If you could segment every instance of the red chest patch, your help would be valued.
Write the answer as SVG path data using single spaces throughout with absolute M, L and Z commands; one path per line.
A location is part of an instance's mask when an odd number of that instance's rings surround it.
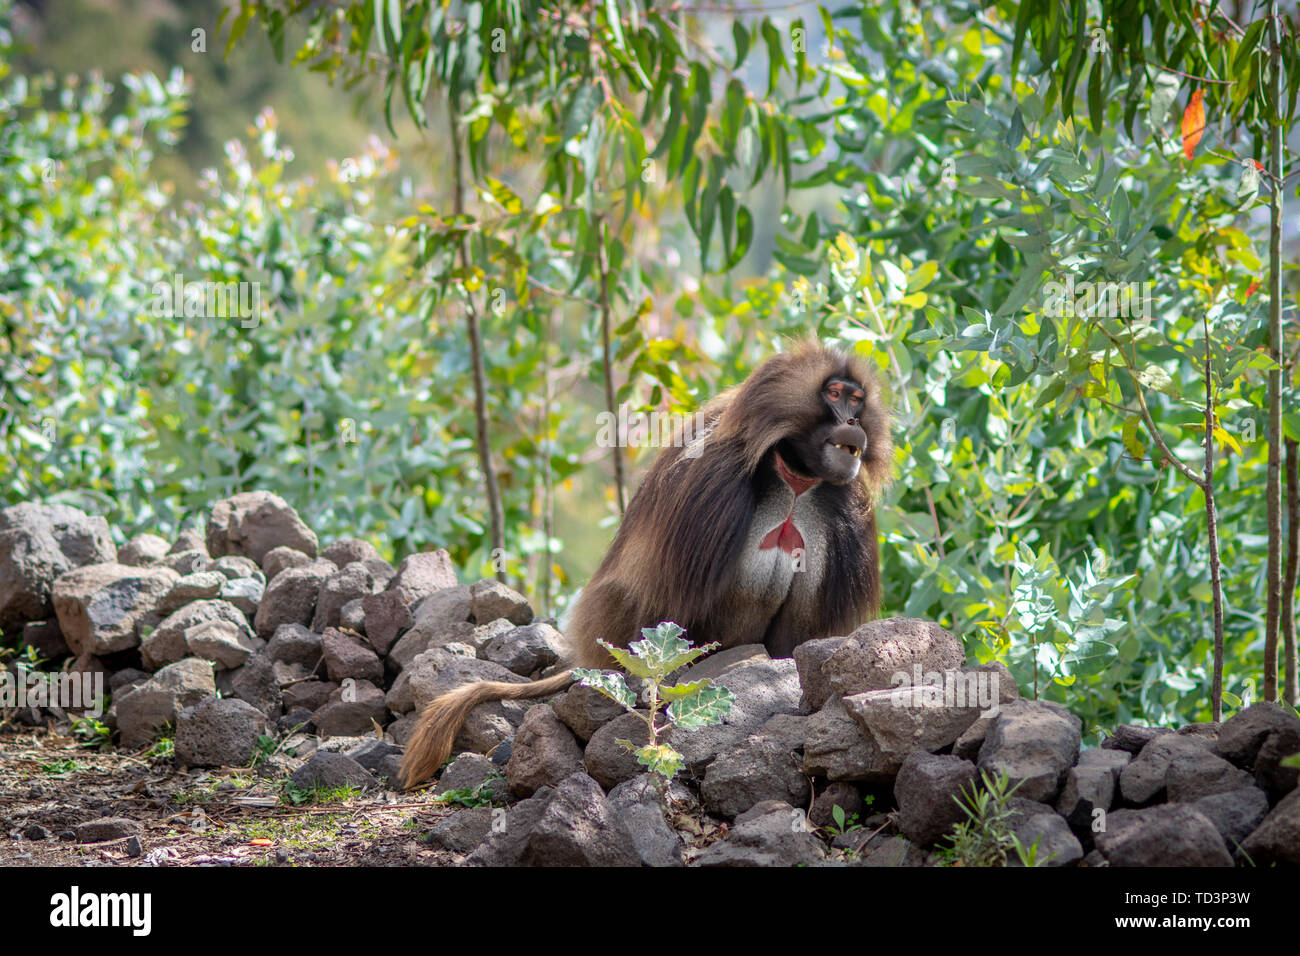
M 759 545 L 759 551 L 778 547 L 789 554 L 804 550 L 805 542 L 794 521 L 793 514 L 799 496 L 819 484 L 821 479 L 798 475 L 787 466 L 778 452 L 775 456 L 778 474 L 791 490 L 794 496 L 785 520 L 766 534 Z

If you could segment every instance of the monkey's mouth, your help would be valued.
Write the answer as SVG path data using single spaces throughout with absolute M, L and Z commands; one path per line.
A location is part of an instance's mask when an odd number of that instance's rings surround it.
M 827 442 L 833 447 L 839 450 L 846 452 L 851 456 L 855 458 L 859 457 L 862 449 L 851 444 L 843 443 Z

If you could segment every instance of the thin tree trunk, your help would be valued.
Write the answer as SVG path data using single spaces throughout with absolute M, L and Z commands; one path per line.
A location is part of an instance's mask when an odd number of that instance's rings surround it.
M 1287 562 L 1282 594 L 1281 625 L 1285 653 L 1284 676 L 1284 700 L 1292 707 L 1297 707 L 1297 674 L 1296 627 L 1294 601 L 1300 569 L 1300 453 L 1300 443 L 1288 439 L 1285 443 L 1287 542 Z
M 543 474 L 544 490 L 542 512 L 542 523 L 544 539 L 543 558 L 545 564 L 541 578 L 543 616 L 549 617 L 552 586 L 552 571 L 553 557 L 551 549 L 553 530 L 553 478 L 551 466 L 552 443 L 551 438 L 552 377 L 551 366 L 551 334 L 552 314 L 548 312 L 544 320 L 545 333 L 543 347 L 544 374 L 543 415 Z
M 600 230 L 598 245 L 599 291 L 600 312 L 603 353 L 603 372 L 606 406 L 606 410 L 612 415 L 614 420 L 618 420 L 613 379 L 613 368 L 611 334 L 612 321 L 609 292 L 609 267 L 606 246 L 608 235 L 607 227 L 603 219 L 598 219 L 594 227 Z M 625 513 L 626 505 L 625 481 L 621 445 L 617 439 L 611 450 L 613 462 L 617 501 L 620 517 Z
M 1282 343 L 1281 305 L 1282 288 L 1281 238 L 1282 194 L 1284 171 L 1282 159 L 1282 81 L 1281 30 L 1277 0 L 1270 0 L 1269 9 L 1271 44 L 1271 114 L 1269 128 L 1270 171 L 1273 175 L 1270 207 L 1269 338 L 1271 355 L 1275 364 L 1268 377 L 1268 432 L 1269 450 L 1266 491 L 1268 540 L 1266 627 L 1264 637 L 1264 663 L 1263 698 L 1267 701 L 1278 700 L 1278 635 L 1282 585 L 1281 562 L 1282 537 L 1281 518 L 1281 473 L 1282 435 L 1281 429 Z
M 1223 664 L 1224 639 L 1223 634 L 1223 608 L 1221 574 L 1213 480 L 1215 415 L 1214 408 L 1210 329 L 1207 315 L 1205 319 L 1205 388 L 1206 392 L 1204 490 L 1207 525 L 1207 534 L 1214 618 L 1213 661 L 1213 673 L 1211 693 L 1212 720 L 1218 723 L 1222 718 Z
M 480 324 L 472 293 L 467 288 L 465 292 L 467 329 L 469 334 L 473 380 L 477 447 L 481 468 L 483 472 L 490 513 L 490 533 L 497 579 L 504 583 L 506 579 L 504 563 L 497 559 L 505 555 L 504 518 L 496 472 L 491 455 L 489 424 L 486 403 L 487 386 Z M 454 190 L 453 197 L 454 211 L 457 217 L 464 215 L 462 158 L 461 154 L 458 104 L 454 93 L 449 96 L 449 119 L 453 156 Z M 468 239 L 463 235 L 458 246 L 462 269 L 467 275 L 470 270 Z

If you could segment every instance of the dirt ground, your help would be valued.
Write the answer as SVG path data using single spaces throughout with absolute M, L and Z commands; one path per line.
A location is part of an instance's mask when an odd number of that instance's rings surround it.
M 452 812 L 426 791 L 399 794 L 388 790 L 347 794 L 324 805 L 295 806 L 287 799 L 279 781 L 246 769 L 180 769 L 170 756 L 87 749 L 76 740 L 50 730 L 0 728 L 0 866 L 326 866 L 453 865 L 460 859 L 447 851 L 429 848 L 419 841 L 432 825 Z M 124 818 L 137 824 L 138 845 L 127 836 L 101 843 L 78 843 L 67 839 L 76 825 L 104 817 Z M 25 838 L 43 832 L 44 839 Z

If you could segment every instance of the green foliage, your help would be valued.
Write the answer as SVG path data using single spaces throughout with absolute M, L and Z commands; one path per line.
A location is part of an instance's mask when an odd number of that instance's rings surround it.
M 50 762 L 41 763 L 39 767 L 41 773 L 56 776 L 63 776 L 74 772 L 79 768 L 75 760 L 66 758 Z
M 360 794 L 360 788 L 352 786 L 327 787 L 320 784 L 307 787 L 299 787 L 286 778 L 281 784 L 281 802 L 295 806 L 316 805 L 324 805 L 344 802 Z
M 940 850 L 943 864 L 949 866 L 980 867 L 1007 866 L 1010 853 L 1025 867 L 1042 866 L 1049 861 L 1039 861 L 1037 842 L 1026 849 L 1010 828 L 1014 813 L 1008 803 L 1021 782 L 1009 786 L 1009 777 L 1003 771 L 994 776 L 981 771 L 982 786 L 973 782 L 970 788 L 962 787 L 960 798 L 954 798 L 969 818 L 956 825 L 950 837 L 950 846 Z
M 502 802 L 502 797 L 497 795 L 505 793 L 504 774 L 495 771 L 475 787 L 444 791 L 435 797 L 435 802 L 473 808 L 488 806 Z
M 730 712 L 735 695 L 727 688 L 713 685 L 710 678 L 684 684 L 666 685 L 668 677 L 720 645 L 716 643 L 695 647 L 681 637 L 685 630 L 673 622 L 662 622 L 656 627 L 642 628 L 642 640 L 631 642 L 627 650 L 614 647 L 603 640 L 599 642 L 629 674 L 645 682 L 643 696 L 649 706 L 645 712 L 636 709 L 637 698 L 621 673 L 577 667 L 573 672 L 574 680 L 596 690 L 644 720 L 647 726 L 648 742 L 640 746 L 622 738 L 615 741 L 637 756 L 638 762 L 665 781 L 671 781 L 684 767 L 682 755 L 658 737 L 673 727 L 688 730 L 720 723 Z M 659 724 L 660 710 L 666 702 L 666 722 Z

